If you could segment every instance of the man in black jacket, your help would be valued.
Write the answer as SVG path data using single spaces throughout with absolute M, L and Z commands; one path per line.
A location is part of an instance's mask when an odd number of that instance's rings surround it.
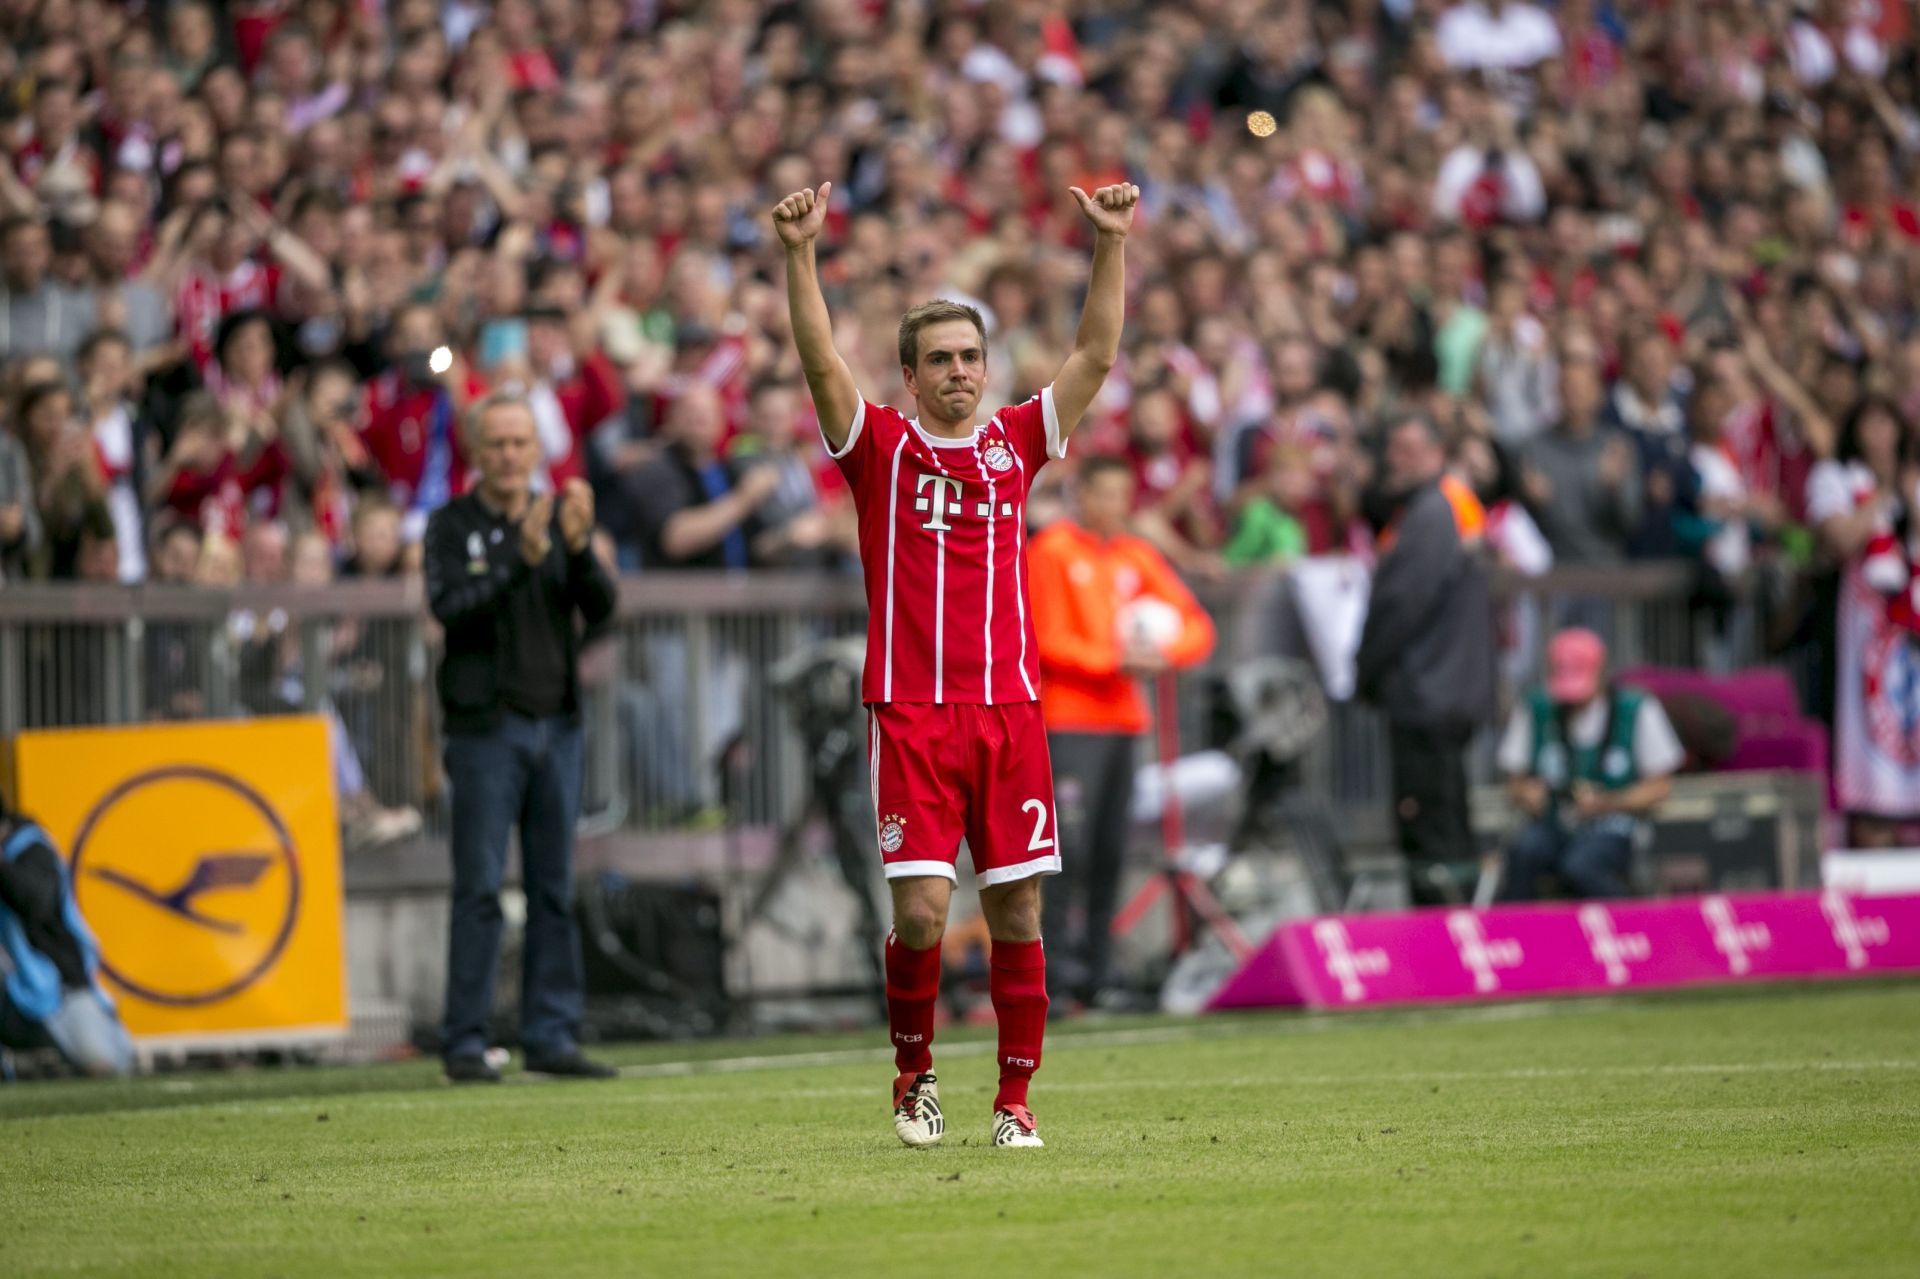
M 615 1072 L 582 1056 L 576 1038 L 584 983 L 578 930 L 573 916 L 572 839 L 580 802 L 583 760 L 576 613 L 589 627 L 605 620 L 615 608 L 615 584 L 592 554 L 593 497 L 584 481 L 572 480 L 560 497 L 531 495 L 531 479 L 541 463 L 534 419 L 524 399 L 495 395 L 476 408 L 473 437 L 481 479 L 476 489 L 436 510 L 427 527 L 425 567 L 430 608 L 447 632 L 438 681 L 446 736 L 445 762 L 452 792 L 453 901 L 443 1052 L 447 1077 L 454 1082 L 496 1082 L 499 1074 L 483 1059 L 501 935 L 500 892 L 509 831 L 519 825 L 526 907 L 521 1037 L 528 1072 L 600 1079 Z
M 1389 424 L 1385 448 L 1386 489 L 1395 509 L 1383 533 L 1356 670 L 1358 693 L 1382 710 L 1387 720 L 1399 842 L 1410 863 L 1412 895 L 1417 905 L 1447 901 L 1448 868 L 1473 862 L 1464 755 L 1476 727 L 1490 721 L 1495 709 L 1493 612 L 1488 572 L 1478 549 L 1484 513 L 1466 487 L 1445 476 L 1446 452 L 1436 426 L 1421 416 L 1404 416 Z

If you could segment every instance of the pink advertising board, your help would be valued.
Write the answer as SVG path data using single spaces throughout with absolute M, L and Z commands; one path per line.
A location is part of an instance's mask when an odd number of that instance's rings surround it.
M 1304 1005 L 1322 1009 L 1639 990 L 1712 983 L 1860 976 L 1920 969 L 1920 895 L 1861 897 L 1831 891 L 1752 894 L 1331 916 L 1289 922 L 1279 927 L 1212 999 L 1210 1009 Z

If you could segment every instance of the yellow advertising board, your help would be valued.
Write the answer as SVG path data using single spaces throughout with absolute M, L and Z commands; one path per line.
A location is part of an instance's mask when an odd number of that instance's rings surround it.
M 14 765 L 19 807 L 42 823 L 69 861 L 76 899 L 100 946 L 104 973 L 130 1033 L 144 1040 L 185 1044 L 310 1039 L 345 1034 L 347 1020 L 340 851 L 327 722 L 317 716 L 244 721 L 29 732 L 15 740 Z

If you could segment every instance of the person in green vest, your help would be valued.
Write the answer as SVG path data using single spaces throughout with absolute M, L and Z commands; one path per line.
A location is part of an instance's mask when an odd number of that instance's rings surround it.
M 1670 792 L 1672 776 L 1684 761 L 1685 751 L 1658 700 L 1638 690 L 1614 685 L 1607 679 L 1607 649 L 1598 634 L 1576 627 L 1556 634 L 1548 646 L 1546 683 L 1516 705 L 1497 752 L 1514 804 L 1531 819 L 1506 851 L 1501 900 L 1536 901 L 1545 875 L 1554 875 L 1572 895 L 1583 899 L 1626 896 L 1633 845 L 1642 825 Z

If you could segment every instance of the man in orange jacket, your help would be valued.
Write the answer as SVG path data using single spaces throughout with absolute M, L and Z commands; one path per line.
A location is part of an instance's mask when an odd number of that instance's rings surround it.
M 1028 548 L 1031 597 L 1043 679 L 1042 704 L 1054 771 L 1063 871 L 1045 891 L 1042 931 L 1048 942 L 1048 976 L 1056 994 L 1090 1003 L 1105 987 L 1113 916 L 1130 813 L 1137 741 L 1151 723 L 1139 682 L 1206 659 L 1216 642 L 1213 623 L 1159 552 L 1125 530 L 1134 502 L 1135 480 L 1127 461 L 1098 456 L 1081 465 L 1077 485 L 1077 520 L 1063 519 L 1036 536 Z

